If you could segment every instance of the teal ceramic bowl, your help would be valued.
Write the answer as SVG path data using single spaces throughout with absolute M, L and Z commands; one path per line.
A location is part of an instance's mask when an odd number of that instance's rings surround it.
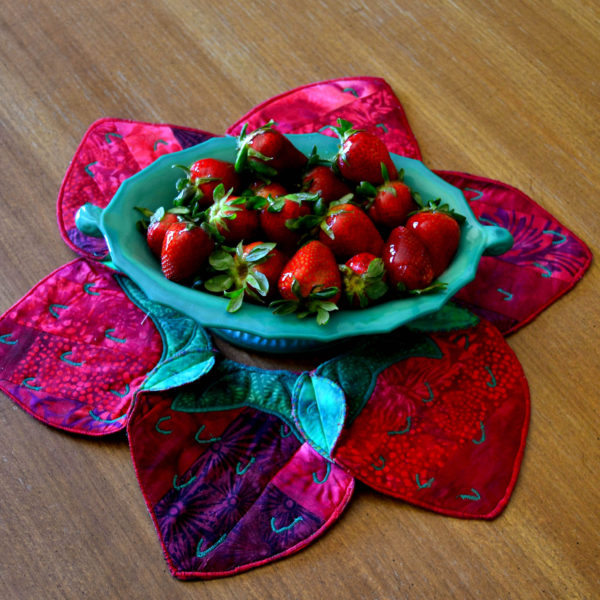
M 452 263 L 439 279 L 448 285 L 445 289 L 431 294 L 394 299 L 362 310 L 342 310 L 334 312 L 326 325 L 319 325 L 311 318 L 299 319 L 294 315 L 275 315 L 266 307 L 246 303 L 237 313 L 226 312 L 227 299 L 183 286 L 168 280 L 162 275 L 159 263 L 135 227 L 140 214 L 134 207 L 141 206 L 153 210 L 170 203 L 175 194 L 175 185 L 181 171 L 171 168 L 177 164 L 189 165 L 201 158 L 210 157 L 233 162 L 236 154 L 236 139 L 231 136 L 213 139 L 179 152 L 162 156 L 148 167 L 124 181 L 107 207 L 103 210 L 87 205 L 80 210 L 77 221 L 79 227 L 88 234 L 97 228 L 107 243 L 113 264 L 132 279 L 150 299 L 169 306 L 183 313 L 232 343 L 253 350 L 272 352 L 299 352 L 341 341 L 350 337 L 387 333 L 415 319 L 437 311 L 464 286 L 474 278 L 482 254 L 500 254 L 512 247 L 512 236 L 506 229 L 479 224 L 461 191 L 434 174 L 422 162 L 392 154 L 395 165 L 404 171 L 405 182 L 426 201 L 440 198 L 467 218 L 462 226 L 460 246 Z M 297 148 L 308 155 L 315 145 L 323 158 L 333 158 L 338 148 L 338 139 L 319 134 L 297 134 L 287 136 Z

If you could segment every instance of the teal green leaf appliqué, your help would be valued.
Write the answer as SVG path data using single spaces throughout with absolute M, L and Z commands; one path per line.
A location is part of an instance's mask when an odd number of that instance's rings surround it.
M 298 379 L 294 388 L 292 401 L 295 421 L 308 442 L 323 456 L 329 459 L 344 425 L 346 410 L 345 395 L 341 388 L 331 380 L 321 377 L 304 373 Z

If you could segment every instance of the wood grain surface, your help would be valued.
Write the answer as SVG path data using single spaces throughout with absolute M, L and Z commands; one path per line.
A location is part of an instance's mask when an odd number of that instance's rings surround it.
M 153 2 L 102 0 L 3 0 L 0 16 L 0 311 L 4 312 L 45 275 L 74 257 L 58 235 L 55 203 L 61 180 L 84 132 L 94 120 L 108 116 L 185 125 L 219 133 L 259 102 L 305 83 L 352 75 L 384 76 L 401 100 L 427 162 L 431 168 L 463 171 L 505 181 L 528 194 L 598 252 L 600 169 L 600 6 L 595 0 L 463 1 L 255 1 L 157 0 Z M 361 486 L 339 522 L 323 537 L 296 555 L 237 576 L 205 582 L 179 582 L 170 576 L 134 474 L 125 435 L 95 441 L 61 433 L 34 420 L 2 394 L 0 398 L 0 597 L 4 599 L 272 599 L 503 599 L 597 599 L 600 581 L 599 486 L 600 431 L 599 270 L 595 263 L 574 290 L 509 339 L 529 378 L 532 400 L 531 426 L 521 474 L 510 504 L 498 519 L 486 522 L 446 518 L 386 497 Z M 239 359 L 261 363 L 255 356 L 237 352 Z

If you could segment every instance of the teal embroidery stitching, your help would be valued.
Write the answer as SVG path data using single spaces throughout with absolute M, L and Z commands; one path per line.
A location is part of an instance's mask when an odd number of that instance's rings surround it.
M 59 304 L 51 304 L 49 308 L 49 312 L 50 312 L 52 316 L 58 319 L 60 316 L 56 309 L 68 309 L 69 307 L 70 306 Z
M 196 476 L 192 476 L 187 482 L 180 484 L 177 483 L 178 476 L 179 475 L 175 474 L 173 480 L 173 486 L 176 490 L 180 490 L 190 485 L 196 478 Z
M 375 125 L 377 126 L 376 127 L 380 128 L 385 132 L 383 133 L 388 133 L 389 130 L 388 130 L 387 126 L 383 123 L 379 123 Z
M 99 161 L 95 161 L 88 163 L 85 167 L 85 171 L 90 177 L 94 177 L 95 176 L 94 172 L 89 168 L 93 166 Z
M 406 427 L 402 430 L 394 431 L 390 431 L 389 430 L 388 435 L 403 435 L 409 432 L 411 428 L 411 416 L 409 415 L 406 420 Z
M 464 339 L 464 344 L 463 346 L 465 350 L 468 349 L 468 348 L 470 344 L 470 340 L 468 334 L 460 334 L 452 339 L 451 342 L 457 344 Z
M 118 422 L 122 420 L 127 416 L 126 414 L 116 418 L 110 419 L 105 419 L 95 414 L 93 409 L 89 410 L 89 415 L 96 421 L 108 424 L 114 423 Z
M 501 288 L 497 288 L 497 291 L 503 295 L 505 296 L 504 299 L 505 301 L 509 301 L 513 299 L 513 294 L 504 290 Z
M 352 88 L 352 87 L 348 87 L 343 89 L 343 92 L 348 92 L 355 96 L 357 98 L 359 98 L 359 96 L 355 89 Z
M 154 144 L 153 149 L 153 151 L 156 151 L 159 144 L 166 145 L 169 143 L 162 139 L 158 139 Z
M 126 343 L 126 338 L 118 338 L 110 334 L 116 330 L 113 328 L 106 330 L 104 336 L 105 334 L 105 337 L 113 341 L 120 343 Z
M 129 384 L 126 384 L 124 393 L 114 389 L 109 389 L 109 392 L 119 397 L 124 397 L 130 392 L 130 388 Z
M 426 482 L 425 483 L 421 483 L 419 474 L 417 473 L 415 477 L 415 480 L 417 485 L 419 489 L 430 488 L 435 480 L 435 478 L 431 478 Z
M 318 479 L 316 472 L 313 472 L 312 477 L 313 477 L 313 481 L 317 484 L 324 484 L 328 479 L 331 472 L 331 463 L 327 462 L 326 473 L 323 479 L 321 480 Z
M 477 440 L 472 438 L 472 442 L 478 445 L 483 443 L 486 439 L 484 424 L 481 420 L 479 424 L 480 425 L 481 435 L 479 439 Z
M 552 275 L 552 271 L 550 268 L 539 263 L 533 263 L 534 266 L 539 268 L 543 270 L 544 271 L 541 276 L 545 278 L 550 278 Z
M 90 295 L 97 296 L 101 294 L 99 292 L 91 291 L 91 287 L 95 287 L 96 284 L 92 282 L 89 282 L 83 285 L 84 292 Z
M 303 516 L 297 516 L 289 525 L 278 528 L 275 525 L 275 517 L 272 517 L 270 522 L 271 528 L 274 533 L 281 533 L 290 529 L 294 527 L 295 525 L 303 520 Z
M 543 234 L 552 235 L 552 236 L 556 236 L 559 238 L 552 242 L 553 247 L 554 246 L 561 245 L 565 243 L 566 243 L 567 239 L 566 235 L 554 230 L 543 230 Z
M 167 435 L 172 433 L 172 430 L 170 430 L 162 429 L 160 426 L 163 422 L 171 419 L 173 417 L 169 416 L 165 416 L 158 419 L 157 423 L 155 425 L 155 430 L 159 433 Z
M 483 195 L 483 191 L 474 189 L 472 188 L 465 187 L 464 190 L 467 191 L 472 192 L 476 194 L 471 200 L 476 201 L 474 200 L 479 200 Z
M 236 474 L 241 476 L 245 474 L 255 461 L 256 459 L 253 455 L 248 462 L 244 467 L 240 468 L 241 462 L 240 464 L 239 460 L 236 466 Z
M 286 438 L 290 436 L 292 434 L 292 430 L 289 426 L 282 424 L 280 427 L 280 435 L 282 438 Z M 284 433 L 284 428 L 288 429 L 287 430 L 287 433 Z
M 478 221 L 479 220 L 482 223 L 494 226 L 496 226 L 496 223 L 490 219 L 483 217 L 479 217 Z
M 122 135 L 119 134 L 114 132 L 107 132 L 105 135 L 105 140 L 107 144 L 111 144 L 112 142 L 112 138 L 115 138 L 122 139 Z
M 22 384 L 20 384 L 30 389 L 35 391 L 39 391 L 42 390 L 42 386 L 36 386 L 32 385 L 28 382 L 33 381 L 36 379 L 33 377 L 29 377 L 24 379 L 23 378 Z
M 72 352 L 73 351 L 67 351 L 60 355 L 60 360 L 72 366 L 76 366 L 77 367 L 81 366 L 85 364 L 85 361 L 77 362 L 73 361 L 66 357 L 71 356 Z
M 382 466 L 379 466 L 374 463 L 371 464 L 372 468 L 377 471 L 380 471 L 384 469 L 385 467 L 385 460 L 383 456 L 379 456 L 378 460 L 381 465 Z
M 17 344 L 18 340 L 14 339 L 8 339 L 12 337 L 12 333 L 8 333 L 0 336 L 0 343 L 2 343 L 8 345 L 13 345 Z
M 204 550 L 200 550 L 201 545 L 204 543 L 204 538 L 201 538 L 197 545 L 196 552 L 196 557 L 201 558 L 205 556 L 226 540 L 227 534 L 223 534 L 216 542 Z
M 428 403 L 434 400 L 434 395 L 430 385 L 427 381 L 424 384 L 429 394 L 430 395 L 426 398 L 421 398 L 422 402 Z
M 210 443 L 221 440 L 221 437 L 214 437 L 206 439 L 200 439 L 199 436 L 204 430 L 206 425 L 202 425 L 198 430 L 195 435 L 194 438 L 197 443 Z
M 486 382 L 486 385 L 491 388 L 492 388 L 496 387 L 497 383 L 496 377 L 495 376 L 492 370 L 489 366 L 484 366 L 485 370 L 490 374 L 491 378 L 490 380 Z
M 473 495 L 467 494 L 462 494 L 457 497 L 464 500 L 480 501 L 481 497 L 479 493 L 475 488 L 470 488 L 473 493 Z

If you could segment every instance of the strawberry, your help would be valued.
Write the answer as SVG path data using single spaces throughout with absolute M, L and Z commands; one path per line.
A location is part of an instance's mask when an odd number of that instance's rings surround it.
M 419 211 L 408 219 L 406 226 L 416 234 L 424 244 L 428 251 L 431 259 L 435 278 L 442 274 L 450 264 L 457 250 L 461 235 L 459 221 L 465 219 L 460 215 L 446 210 L 438 205 Z
M 258 212 L 252 208 L 256 198 L 231 195 L 231 190 L 226 194 L 221 183 L 214 191 L 214 202 L 207 212 L 207 221 L 209 229 L 215 238 L 221 242 L 233 246 L 242 240 L 252 240 L 258 230 L 259 224 Z
M 178 282 L 185 282 L 199 272 L 205 264 L 214 247 L 214 242 L 205 229 L 190 222 L 177 222 L 170 226 L 166 232 L 164 237 L 161 255 L 161 269 L 167 279 Z
M 165 211 L 163 206 L 153 212 L 144 208 L 137 207 L 137 210 L 141 212 L 146 218 L 139 222 L 138 226 L 145 230 L 146 238 L 149 247 L 155 256 L 160 259 L 164 237 L 169 227 L 178 221 L 177 215 L 169 211 Z
M 340 266 L 342 277 L 343 287 L 347 301 L 354 308 L 364 308 L 386 294 L 388 287 L 385 282 L 386 276 L 382 259 L 368 252 L 364 252 L 355 255 L 344 264 Z
M 251 192 L 255 195 L 265 198 L 271 197 L 276 198 L 280 196 L 286 195 L 288 192 L 287 188 L 280 183 L 276 182 L 266 183 L 262 181 L 258 181 L 253 184 L 250 187 Z
M 282 299 L 274 301 L 270 305 L 276 314 L 287 314 L 296 312 L 299 319 L 315 313 L 318 324 L 325 324 L 329 319 L 329 313 L 337 308 L 337 303 L 341 295 L 341 278 L 339 269 L 334 256 L 329 248 L 317 240 L 312 240 L 300 248 L 289 261 L 284 268 L 279 278 L 278 287 Z
M 340 148 L 335 158 L 334 163 L 342 176 L 348 180 L 355 183 L 366 181 L 374 185 L 382 184 L 386 178 L 384 173 L 386 169 L 389 180 L 397 179 L 397 170 L 392 160 L 389 152 L 384 142 L 377 136 L 364 130 L 355 130 L 351 123 L 343 119 L 338 119 L 338 127 L 332 127 L 340 139 Z
M 427 290 L 435 277 L 429 253 L 420 238 L 410 229 L 404 226 L 398 226 L 392 230 L 385 244 L 382 255 L 383 263 L 391 284 L 401 291 Z
M 355 254 L 362 252 L 369 252 L 379 257 L 384 243 L 378 230 L 363 210 L 353 203 L 332 204 L 321 223 L 319 234 L 319 240 L 331 249 L 338 260 L 346 260 Z
M 308 170 L 302 179 L 301 187 L 302 191 L 310 194 L 319 194 L 324 202 L 328 204 L 352 193 L 352 191 L 348 185 L 335 175 L 334 171 L 330 167 L 323 165 L 316 165 Z
M 235 164 L 236 171 L 240 173 L 248 170 L 257 174 L 261 177 L 270 179 L 286 172 L 301 169 L 305 166 L 308 160 L 306 156 L 295 147 L 289 139 L 275 128 L 275 123 L 271 121 L 250 133 L 246 133 L 247 125 L 246 123 L 240 133 L 237 144 L 238 148 Z
M 375 224 L 382 227 L 393 228 L 406 223 L 409 213 L 417 210 L 418 206 L 412 196 L 411 188 L 399 180 L 385 182 L 377 188 L 370 186 L 374 194 L 368 202 L 366 211 L 368 215 Z
M 219 274 L 207 280 L 204 284 L 207 290 L 216 293 L 223 292 L 226 297 L 231 298 L 227 308 L 228 312 L 236 312 L 241 306 L 246 295 L 255 301 L 264 302 L 273 298 L 276 292 L 279 276 L 289 258 L 276 248 L 274 243 L 265 243 L 259 241 L 244 245 L 240 242 L 232 254 L 221 247 L 209 256 L 209 263 Z

